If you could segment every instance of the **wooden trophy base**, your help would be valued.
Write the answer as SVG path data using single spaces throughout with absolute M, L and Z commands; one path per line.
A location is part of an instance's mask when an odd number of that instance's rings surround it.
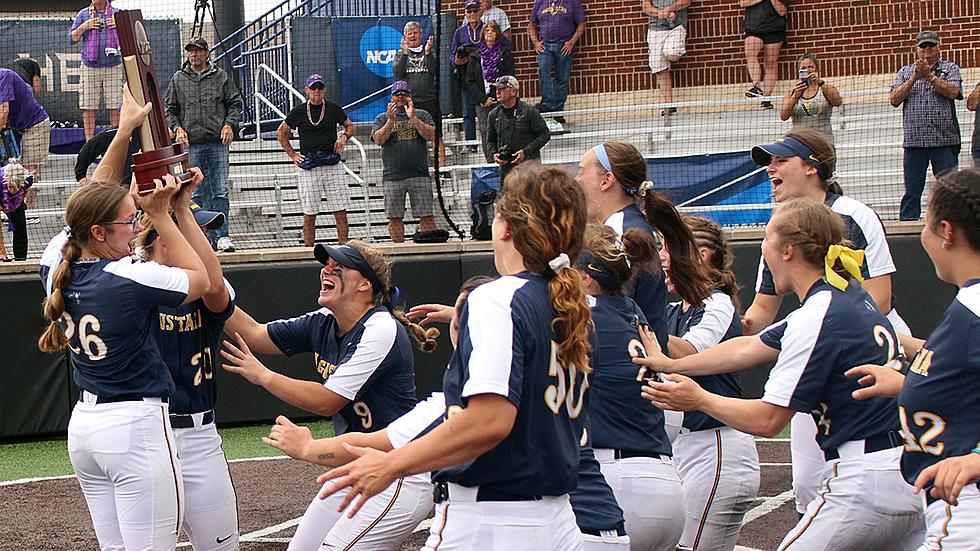
M 155 187 L 154 179 L 159 179 L 168 174 L 173 175 L 181 184 L 191 179 L 188 162 L 189 155 L 183 151 L 181 145 L 176 143 L 152 151 L 134 154 L 132 167 L 139 193 L 144 194 L 152 192 Z

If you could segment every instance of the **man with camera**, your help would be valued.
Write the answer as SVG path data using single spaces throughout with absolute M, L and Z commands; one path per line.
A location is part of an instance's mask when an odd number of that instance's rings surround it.
M 494 84 L 499 104 L 489 113 L 487 124 L 487 150 L 495 152 L 492 159 L 500 166 L 500 179 L 502 187 L 505 178 L 514 167 L 530 159 L 540 160 L 540 151 L 550 139 L 551 135 L 546 122 L 538 110 L 519 99 L 519 83 L 515 77 L 506 75 L 498 78 Z
M 371 139 L 382 148 L 384 205 L 389 220 L 388 229 L 393 242 L 401 244 L 404 240 L 404 227 L 405 195 L 409 197 L 413 214 L 419 218 L 419 232 L 435 231 L 436 226 L 433 214 L 433 195 L 428 169 L 428 144 L 436 139 L 436 123 L 430 113 L 414 105 L 412 91 L 407 81 L 398 80 L 391 86 L 391 100 L 385 112 L 378 115 L 373 124 Z
M 95 133 L 96 114 L 103 99 L 105 107 L 108 111 L 111 126 L 116 127 L 119 122 L 119 109 L 122 99 L 122 73 L 119 68 L 122 62 L 118 37 L 113 16 L 114 10 L 107 0 L 92 0 L 92 4 L 78 12 L 68 35 L 71 45 L 82 40 L 82 64 L 80 68 L 81 84 L 79 91 L 79 107 L 82 111 L 84 131 L 86 141 L 92 138 Z
M 959 66 L 952 62 L 940 59 L 938 32 L 925 30 L 918 33 L 916 40 L 916 61 L 900 69 L 892 86 L 889 99 L 893 107 L 903 107 L 904 192 L 901 200 L 899 220 L 918 220 L 921 213 L 921 198 L 925 182 L 927 167 L 931 164 L 935 177 L 957 167 L 961 141 L 960 132 L 954 101 L 962 98 L 961 88 L 962 78 Z

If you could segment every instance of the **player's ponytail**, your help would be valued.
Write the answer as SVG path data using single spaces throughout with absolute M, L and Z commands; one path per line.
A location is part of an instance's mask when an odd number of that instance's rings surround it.
M 706 273 L 713 286 L 729 296 L 737 309 L 740 309 L 738 295 L 740 288 L 732 268 L 734 260 L 725 234 L 720 225 L 710 219 L 696 216 L 686 216 L 685 221 L 691 229 L 698 247 L 705 247 L 708 251 L 707 259 L 703 264 Z
M 63 293 L 70 281 L 72 264 L 81 258 L 83 247 L 88 246 L 92 239 L 91 227 L 112 221 L 115 217 L 122 201 L 128 197 L 128 190 L 118 185 L 92 183 L 76 190 L 68 200 L 65 213 L 68 238 L 61 251 L 62 260 L 54 270 L 49 297 L 45 299 L 43 308 L 45 317 L 49 320 L 49 325 L 38 341 L 40 351 L 53 352 L 64 349 L 69 342 L 59 322 L 65 311 L 65 299 Z
M 974 169 L 964 169 L 956 171 L 951 171 L 940 177 L 932 191 L 928 208 L 930 222 L 932 231 L 939 231 L 939 223 L 944 220 L 961 230 L 964 234 L 971 248 L 975 251 L 980 251 L 980 191 L 980 170 Z
M 571 267 L 582 248 L 587 215 L 585 198 L 580 186 L 566 172 L 556 168 L 537 165 L 518 167 L 510 174 L 508 183 L 497 204 L 497 212 L 508 224 L 515 249 L 521 254 L 528 271 L 548 278 L 549 299 L 556 314 L 551 324 L 558 338 L 557 362 L 564 366 L 572 366 L 580 372 L 588 373 L 592 370 L 589 363 L 591 315 L 579 273 Z
M 361 241 L 353 240 L 346 244 L 357 250 L 367 262 L 375 274 L 382 289 L 374 294 L 374 304 L 386 307 L 393 317 L 404 326 L 409 333 L 416 341 L 423 352 L 431 352 L 436 348 L 440 331 L 435 328 L 424 328 L 408 320 L 403 311 L 398 307 L 400 300 L 400 290 L 391 284 L 391 263 L 376 249 Z

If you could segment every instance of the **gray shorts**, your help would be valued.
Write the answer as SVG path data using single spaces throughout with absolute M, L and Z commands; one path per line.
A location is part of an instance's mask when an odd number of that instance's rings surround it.
M 405 212 L 405 196 L 407 192 L 411 203 L 412 214 L 417 217 L 432 216 L 433 212 L 433 196 L 431 179 L 427 177 L 414 177 L 401 180 L 383 180 L 384 204 L 387 217 L 393 219 L 403 219 Z
M 47 161 L 49 153 L 51 128 L 49 118 L 45 118 L 44 120 L 29 128 L 23 131 L 21 143 L 21 163 L 26 166 L 31 165 L 40 167 Z

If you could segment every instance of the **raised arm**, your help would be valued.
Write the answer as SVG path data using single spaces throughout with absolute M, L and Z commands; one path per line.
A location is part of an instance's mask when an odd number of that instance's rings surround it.
M 119 182 L 125 172 L 125 165 L 133 131 L 145 121 L 152 107 L 152 103 L 147 103 L 141 107 L 135 101 L 126 84 L 123 91 L 123 102 L 120 115 L 119 127 L 103 157 L 92 176 L 93 181 Z
M 688 375 L 708 375 L 745 370 L 765 362 L 774 361 L 778 356 L 778 351 L 764 344 L 759 336 L 747 336 L 737 337 L 721 343 L 702 352 L 676 359 L 672 359 L 663 354 L 660 350 L 655 337 L 646 327 L 640 327 L 640 334 L 647 353 L 647 358 L 633 358 L 634 364 L 647 368 L 653 372 L 668 373 L 682 373 Z
M 268 436 L 262 438 L 263 443 L 280 450 L 292 458 L 316 464 L 332 467 L 344 465 L 357 458 L 345 448 L 344 443 L 353 446 L 371 448 L 382 451 L 391 451 L 393 447 L 385 429 L 369 433 L 351 432 L 331 438 L 313 439 L 311 432 L 307 427 L 294 425 L 287 417 L 278 416 Z

